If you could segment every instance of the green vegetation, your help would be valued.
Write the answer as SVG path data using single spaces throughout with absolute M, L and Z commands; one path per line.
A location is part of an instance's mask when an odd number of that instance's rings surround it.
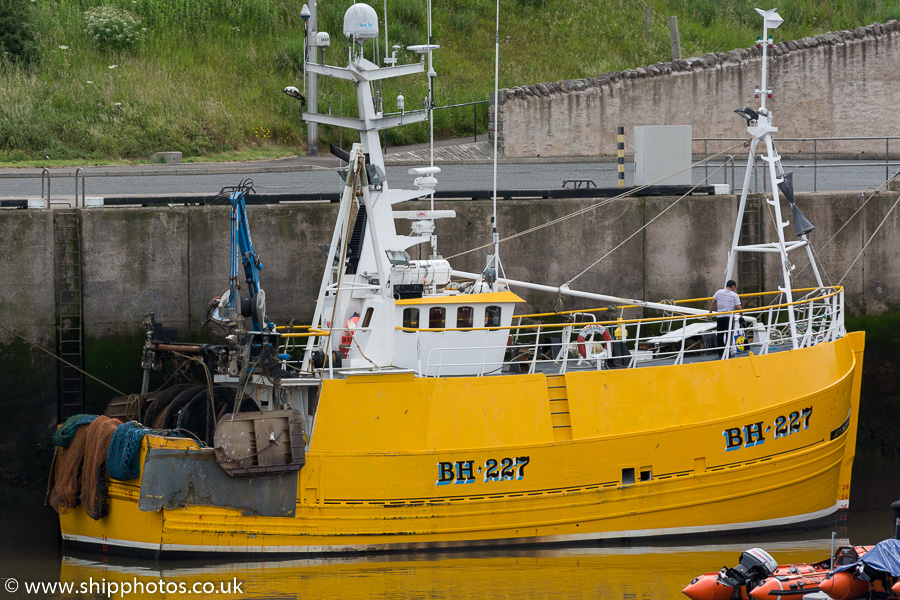
M 16 63 L 28 63 L 37 56 L 37 52 L 30 18 L 27 5 L 16 4 L 6 0 L 0 3 L 0 60 Z
M 303 23 L 300 17 L 301 0 L 0 0 L 0 163 L 46 164 L 50 161 L 146 161 L 154 151 L 180 150 L 186 158 L 248 152 L 270 156 L 304 151 L 305 136 L 300 103 L 280 93 L 285 84 L 303 88 Z M 651 10 L 648 36 L 644 30 L 644 0 L 501 0 L 500 87 L 593 76 L 605 72 L 668 60 L 671 56 L 665 19 L 677 15 L 684 57 L 752 45 L 760 29 L 752 0 L 645 0 Z M 494 27 L 495 3 L 491 0 L 455 0 L 434 3 L 433 41 L 442 46 L 435 56 L 437 106 L 486 100 L 493 87 Z M 786 0 L 778 5 L 786 23 L 775 32 L 777 41 L 900 18 L 897 0 Z M 401 44 L 401 62 L 416 60 L 404 46 L 426 42 L 426 0 L 388 0 L 389 44 Z M 347 51 L 341 33 L 343 15 L 351 0 L 319 2 L 319 29 L 331 33 L 332 46 L 325 51 L 327 63 L 344 64 Z M 320 78 L 320 111 L 355 116 L 355 90 L 351 84 Z M 384 83 L 385 112 L 395 111 L 395 97 L 402 92 L 408 109 L 418 108 L 427 94 L 425 76 Z M 437 111 L 434 130 L 439 137 L 472 134 L 473 108 Z M 427 123 L 387 131 L 389 146 L 426 140 Z M 323 126 L 324 143 L 341 141 L 341 132 Z M 482 104 L 477 112 L 479 134 L 487 129 L 487 109 Z M 373 57 L 375 45 L 369 44 L 366 56 Z M 384 3 L 373 2 L 380 15 Z

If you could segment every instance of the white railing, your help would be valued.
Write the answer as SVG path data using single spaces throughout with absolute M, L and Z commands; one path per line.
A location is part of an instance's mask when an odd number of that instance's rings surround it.
M 734 356 L 759 355 L 813 346 L 838 339 L 845 334 L 843 287 L 792 290 L 797 300 L 787 304 L 781 291 L 741 295 L 745 304 L 759 301 L 763 306 L 733 312 L 624 318 L 628 314 L 646 311 L 637 305 L 517 316 L 509 327 L 453 328 L 427 329 L 397 327 L 410 342 L 423 349 L 415 365 L 408 365 L 421 376 L 494 375 L 529 373 L 561 374 L 571 371 L 632 368 L 729 359 Z M 345 328 L 321 331 L 307 328 L 285 328 L 286 352 L 293 338 L 340 336 Z M 709 297 L 677 302 L 682 305 L 709 306 Z M 728 330 L 717 332 L 718 316 L 731 316 Z M 327 358 L 321 376 L 335 377 L 335 367 Z M 339 367 L 343 373 L 354 370 L 379 371 L 373 363 L 359 368 Z M 482 332 L 477 341 L 457 332 Z M 789 314 L 794 313 L 794 332 L 792 337 Z
M 845 334 L 844 322 L 843 288 L 793 290 L 806 296 L 791 303 L 785 303 L 781 292 L 743 295 L 747 299 L 755 297 L 769 301 L 768 305 L 733 312 L 626 319 L 598 320 L 597 313 L 608 313 L 608 309 L 518 316 L 517 323 L 507 327 L 432 330 L 397 328 L 420 336 L 437 335 L 450 331 L 509 330 L 510 343 L 506 345 L 503 360 L 485 362 L 484 357 L 505 346 L 487 343 L 477 346 L 452 346 L 443 342 L 422 357 L 418 370 L 422 376 L 440 376 L 444 373 L 463 370 L 482 375 L 543 372 L 549 374 L 562 374 L 568 371 L 642 367 L 727 359 L 752 353 L 758 355 L 793 349 L 794 345 L 787 311 L 794 310 L 796 347 L 802 348 L 836 340 Z M 731 324 L 727 330 L 718 332 L 716 317 L 731 316 Z M 618 316 L 640 307 L 613 307 Z M 710 299 L 694 299 L 685 303 L 708 303 Z

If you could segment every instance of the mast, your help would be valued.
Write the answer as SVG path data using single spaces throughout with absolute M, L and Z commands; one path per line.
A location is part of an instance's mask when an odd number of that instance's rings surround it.
M 782 284 L 778 289 L 784 294 L 786 303 L 791 304 L 793 300 L 791 273 L 795 268 L 788 256 L 792 250 L 805 248 L 819 288 L 823 285 L 807 236 L 814 228 L 802 214 L 794 202 L 791 172 L 786 174 L 772 137 L 779 129 L 773 125 L 773 113 L 766 106 L 766 99 L 771 98 L 772 90 L 768 88 L 767 75 L 767 50 L 775 44 L 768 31 L 777 28 L 783 21 L 775 8 L 767 11 L 755 9 L 764 18 L 763 35 L 757 42 L 762 48 L 761 87 L 756 87 L 756 96 L 760 98 L 760 106 L 757 111 L 745 106 L 734 111 L 747 121 L 747 130 L 752 136 L 731 247 L 728 255 L 725 280 L 733 279 L 735 262 L 738 252 L 778 253 L 782 274 Z M 760 142 L 764 145 L 764 154 L 758 157 L 765 163 L 771 188 L 765 194 L 765 200 L 773 212 L 777 241 L 768 243 L 740 245 L 740 231 L 743 223 L 749 189 L 751 171 L 755 163 Z M 791 222 L 783 220 L 779 190 L 784 194 L 792 208 L 796 236 L 801 239 L 787 242 L 784 231 Z M 797 335 L 795 308 L 790 305 L 787 310 L 793 347 L 797 349 L 799 342 Z
M 345 160 L 351 161 L 320 287 L 312 327 L 329 333 L 308 339 L 304 363 L 309 365 L 314 348 L 328 353 L 335 348 L 336 330 L 345 331 L 347 303 L 359 302 L 362 294 L 376 296 L 386 303 L 393 302 L 390 280 L 391 268 L 409 247 L 432 240 L 436 247 L 433 234 L 433 219 L 455 216 L 453 211 L 416 211 L 413 217 L 392 211 L 393 205 L 432 194 L 437 181 L 432 175 L 441 170 L 434 166 L 410 170 L 422 176 L 416 179 L 416 190 L 393 189 L 388 180 L 379 135 L 380 130 L 425 120 L 432 114 L 434 71 L 430 56 L 439 46 L 431 43 L 407 47 L 419 56 L 419 61 L 411 64 L 397 64 L 396 58 L 385 59 L 386 67 L 380 67 L 363 55 L 365 42 L 379 37 L 377 13 L 369 4 L 355 3 L 345 12 L 342 31 L 349 44 L 346 67 L 328 65 L 315 54 L 307 64 L 308 72 L 353 82 L 356 87 L 358 114 L 355 118 L 320 113 L 311 110 L 303 113 L 302 118 L 308 123 L 317 123 L 359 131 L 359 141 Z M 426 72 L 426 57 L 430 83 L 428 104 L 423 110 L 407 111 L 400 105 L 398 113 L 386 115 L 373 101 L 373 86 L 385 79 Z M 398 235 L 395 218 L 414 218 L 413 235 Z M 348 271 L 348 246 L 353 235 L 357 235 L 354 251 L 358 254 L 353 269 Z M 386 347 L 379 350 L 386 358 L 391 356 L 390 348 Z M 358 207 L 356 227 L 353 222 L 354 207 Z

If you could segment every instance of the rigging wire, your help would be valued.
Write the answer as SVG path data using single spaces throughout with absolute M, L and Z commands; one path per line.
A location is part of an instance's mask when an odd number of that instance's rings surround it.
M 668 211 L 675 206 L 697 188 L 720 170 L 724 168 L 725 164 L 723 163 L 684 194 L 647 222 L 597 260 L 562 285 L 567 286 L 586 273 L 644 230 Z
M 651 182 L 633 188 L 616 196 L 601 201 L 558 218 L 500 239 L 498 242 L 506 242 L 532 233 L 605 206 L 615 201 L 630 197 L 634 194 L 658 183 L 699 166 L 728 153 L 736 148 L 745 144 L 745 142 L 741 142 L 705 159 L 699 161 L 677 171 L 665 175 Z M 493 247 L 493 242 L 455 254 L 445 258 L 448 260 L 471 253 Z
M 811 243 L 809 243 L 809 247 L 812 251 L 814 255 L 817 262 L 818 267 L 824 276 L 825 281 L 827 281 L 829 287 L 834 287 L 834 286 L 830 277 L 824 266 L 824 263 L 818 253 L 815 246 Z M 807 263 L 797 274 L 795 277 L 796 278 L 808 267 L 810 263 Z
M 892 181 L 896 179 L 900 176 L 900 171 L 899 171 L 883 182 L 878 188 L 875 188 L 873 192 L 860 206 L 841 226 L 822 246 L 823 249 L 848 225 L 851 220 L 855 218 L 858 213 L 861 212 L 868 202 L 881 191 L 885 189 L 890 183 Z M 867 191 L 870 188 L 866 188 Z
M 822 246 L 823 249 L 848 225 L 873 197 L 888 186 L 890 182 L 896 179 L 900 176 L 900 170 L 882 183 L 878 188 L 874 188 L 873 193 L 867 198 L 864 201 L 858 208 Z M 866 191 L 869 189 L 867 186 Z
M 852 215 L 844 221 L 844 222 L 820 247 L 823 251 L 841 232 L 865 207 L 872 198 L 882 191 L 893 181 L 900 177 L 900 170 L 886 180 L 876 188 L 868 187 L 864 190 L 863 194 L 871 188 L 874 190 L 870 196 L 868 196 Z M 799 276 L 809 265 L 807 264 L 798 271 L 797 276 Z M 815 253 L 815 248 L 812 249 Z
M 869 238 L 863 247 L 838 282 L 839 286 L 850 272 L 853 267 L 863 254 L 868 246 L 876 236 L 891 214 L 900 203 L 900 194 L 897 199 L 888 211 L 873 233 Z

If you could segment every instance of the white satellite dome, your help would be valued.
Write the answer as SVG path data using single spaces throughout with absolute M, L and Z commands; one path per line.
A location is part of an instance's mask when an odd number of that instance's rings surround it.
M 377 14 L 374 8 L 367 4 L 362 3 L 358 3 L 353 5 L 345 12 L 343 24 L 343 34 L 349 39 L 362 43 L 366 40 L 378 37 L 378 21 Z

